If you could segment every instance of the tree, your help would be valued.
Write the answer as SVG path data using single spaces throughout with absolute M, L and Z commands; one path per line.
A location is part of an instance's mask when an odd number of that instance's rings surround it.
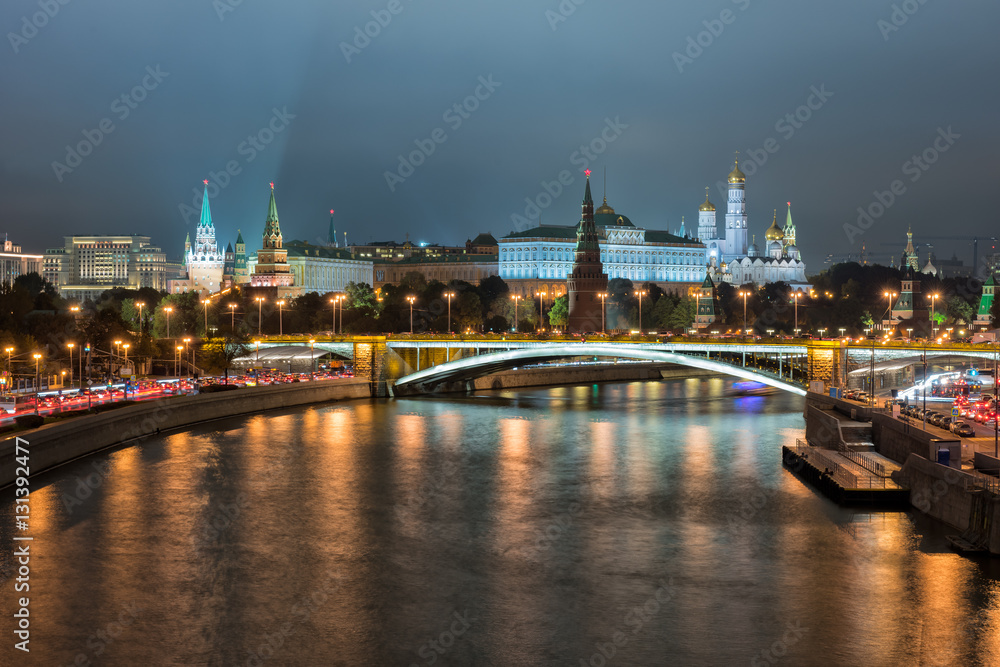
M 466 291 L 458 294 L 455 300 L 455 305 L 453 315 L 461 330 L 469 329 L 478 330 L 481 326 L 483 322 L 482 304 L 479 295 L 473 291 Z
M 217 371 L 223 370 L 226 377 L 226 383 L 228 383 L 228 370 L 233 360 L 249 353 L 251 349 L 247 335 L 240 333 L 228 333 L 224 336 L 208 339 L 202 344 L 202 362 L 209 369 Z
M 551 308 L 548 313 L 549 323 L 551 327 L 565 327 L 568 322 L 568 295 L 561 295 L 555 299 Z

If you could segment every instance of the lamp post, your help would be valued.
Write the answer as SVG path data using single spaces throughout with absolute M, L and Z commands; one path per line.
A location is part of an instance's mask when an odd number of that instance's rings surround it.
M 314 347 L 315 339 L 311 339 L 309 340 L 311 356 L 310 354 L 311 362 L 310 380 L 314 379 L 315 370 L 315 366 Z
M 9 377 L 11 374 L 12 365 L 11 367 L 12 354 L 15 349 L 14 347 L 6 347 L 5 350 L 7 352 L 8 356 L 7 372 Z
M 188 345 L 191 341 L 191 338 L 187 337 L 183 338 L 184 346 L 184 352 L 185 362 L 188 363 L 188 371 L 186 375 L 190 374 L 190 367 L 191 363 L 188 359 Z
M 72 371 L 72 364 L 73 350 L 75 346 L 75 343 L 69 342 L 65 344 L 69 349 L 69 358 L 70 380 L 70 384 L 72 385 L 74 377 Z
M 821 339 L 823 338 L 826 330 L 826 328 L 820 328 L 818 330 Z
M 539 312 L 539 328 L 543 331 L 545 330 L 544 323 L 544 298 L 547 294 L 546 292 L 542 291 L 538 293 L 540 303 Z
M 844 333 L 846 330 L 846 328 L 840 327 L 842 328 L 838 328 L 838 330 L 840 333 L 840 337 L 842 338 L 844 337 Z
M 892 299 L 898 295 L 897 293 L 888 290 L 883 293 L 883 296 L 887 298 L 887 309 L 885 314 L 883 317 L 883 322 L 888 316 L 890 319 L 891 324 L 891 315 Z
M 412 336 L 413 332 L 413 305 L 416 299 L 416 297 L 412 295 L 406 297 L 406 299 L 410 305 L 410 333 Z
M 35 389 L 35 411 L 36 417 L 39 413 L 38 411 L 39 401 L 39 361 L 42 356 L 40 353 L 34 353 L 33 356 L 36 362 Z
M 175 377 L 179 378 L 179 371 L 180 359 L 181 351 L 183 350 L 183 346 L 177 345 L 175 349 Z
M 337 322 L 336 315 L 336 307 L 337 301 L 335 296 L 328 301 L 331 303 L 332 311 L 332 320 L 331 339 L 336 333 L 337 328 L 336 323 Z
M 238 304 L 231 303 L 228 305 L 231 311 L 231 332 L 234 333 L 235 331 L 235 310 Z
M 142 309 L 146 304 L 143 302 L 135 302 L 135 306 L 139 309 L 138 321 L 139 327 L 139 333 L 141 337 L 142 331 Z
M 450 321 L 451 299 L 455 297 L 454 293 L 450 291 L 443 293 L 443 296 L 447 299 L 448 303 L 447 316 L 447 331 L 450 335 L 451 332 Z
M 796 290 L 793 294 L 794 310 L 794 332 L 797 334 L 799 330 L 797 322 L 797 314 L 798 300 L 802 293 Z
M 261 334 L 262 320 L 262 304 L 264 301 L 264 297 L 259 296 L 255 298 L 258 304 L 258 336 L 262 335 Z
M 605 314 L 605 300 L 609 297 L 608 293 L 603 292 L 598 295 L 601 300 L 602 304 L 602 327 L 601 325 L 602 334 L 606 333 Z
M 908 328 L 906 329 L 907 333 L 907 341 L 911 343 L 913 328 Z
M 516 295 L 511 295 L 511 299 L 515 302 L 515 309 L 513 330 L 516 334 L 518 330 L 518 320 L 517 316 L 518 304 L 519 300 L 523 298 L 521 295 L 514 294 Z
M 283 336 L 283 313 L 282 308 L 285 303 L 283 299 L 277 302 L 279 309 L 279 336 Z
M 166 314 L 167 323 L 166 332 L 166 338 L 170 339 L 170 315 L 172 312 L 173 308 L 168 306 L 163 309 Z
M 640 336 L 642 333 L 642 298 L 648 293 L 644 290 L 635 290 L 634 295 L 638 297 L 639 317 L 639 330 Z
M 933 294 L 927 296 L 931 301 L 931 312 L 932 334 L 931 339 L 936 337 L 935 305 L 937 299 L 940 298 L 940 294 Z
M 341 294 L 337 296 L 337 298 L 339 305 L 339 322 L 338 332 L 341 336 L 343 332 L 343 305 L 346 300 L 347 296 L 345 294 Z
M 743 325 L 743 331 L 745 332 L 747 329 L 747 299 L 750 294 L 749 290 L 741 290 L 738 295 L 743 298 L 744 302 Z

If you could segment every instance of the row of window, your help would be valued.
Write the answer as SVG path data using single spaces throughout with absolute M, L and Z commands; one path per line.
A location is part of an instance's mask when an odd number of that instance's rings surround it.
M 602 250 L 602 261 L 630 262 L 644 264 L 661 263 L 668 263 L 663 260 L 672 258 L 676 259 L 697 258 L 702 262 L 704 253 L 691 251 L 654 251 Z M 539 250 L 536 246 L 532 248 L 501 249 L 501 260 L 518 261 L 539 260 Z M 540 259 L 545 260 L 569 260 L 573 259 L 575 252 L 574 248 L 542 247 Z M 674 263 L 690 264 L 694 261 L 675 261 Z M 607 259 L 609 251 L 612 259 Z
M 617 278 L 623 278 L 636 281 L 679 282 L 691 282 L 701 280 L 704 274 L 699 275 L 696 271 L 657 270 L 616 267 L 606 267 L 605 272 L 610 279 Z M 566 279 L 572 271 L 564 267 L 543 267 L 536 270 L 532 267 L 511 267 L 503 266 L 501 270 L 501 277 L 505 279 Z

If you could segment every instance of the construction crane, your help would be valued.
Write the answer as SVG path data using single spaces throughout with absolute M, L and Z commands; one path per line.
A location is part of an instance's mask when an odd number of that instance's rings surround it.
M 988 237 L 984 236 L 921 236 L 921 239 L 929 241 L 971 241 L 973 246 L 973 262 L 972 266 L 974 272 L 978 264 L 978 246 L 980 241 L 992 241 L 993 244 L 991 249 L 995 251 L 996 247 L 997 238 L 992 236 Z M 884 247 L 900 247 L 899 242 L 891 243 L 885 242 L 880 245 Z M 926 242 L 916 244 L 916 249 L 928 245 Z

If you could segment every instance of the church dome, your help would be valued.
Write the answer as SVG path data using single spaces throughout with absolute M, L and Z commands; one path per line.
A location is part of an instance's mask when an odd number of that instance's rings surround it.
M 738 168 L 738 160 L 736 160 L 735 165 L 733 171 L 729 173 L 728 179 L 729 184 L 745 183 L 745 176 L 743 172 Z
M 765 238 L 769 241 L 781 241 L 784 237 L 784 233 L 778 226 L 776 222 L 776 211 L 770 227 L 765 231 Z
M 603 203 L 595 212 L 595 214 L 601 214 L 614 215 L 615 213 L 614 209 L 608 205 L 607 201 L 605 196 Z
M 700 213 L 705 211 L 714 212 L 716 209 L 714 205 L 709 201 L 708 192 L 708 188 L 706 188 L 706 197 L 705 201 L 699 208 Z

